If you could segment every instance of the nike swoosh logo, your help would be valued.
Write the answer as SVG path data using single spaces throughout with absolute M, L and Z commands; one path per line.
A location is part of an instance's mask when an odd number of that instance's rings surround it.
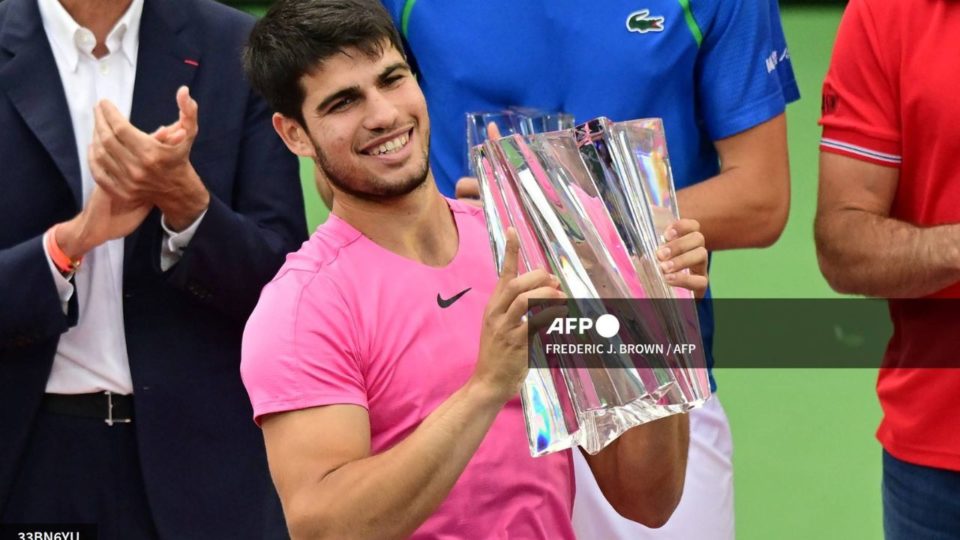
M 466 293 L 472 289 L 468 288 L 447 299 L 443 299 L 438 292 L 437 301 L 438 305 L 442 308 L 447 308 L 457 301 Z

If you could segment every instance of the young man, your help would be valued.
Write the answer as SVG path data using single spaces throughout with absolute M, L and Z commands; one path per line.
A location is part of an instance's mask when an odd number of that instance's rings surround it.
M 269 461 L 292 536 L 316 538 L 487 538 L 573 538 L 571 516 L 574 487 L 570 451 L 533 459 L 527 450 L 518 391 L 527 370 L 525 314 L 529 298 L 561 298 L 557 279 L 540 269 L 517 277 L 517 239 L 511 234 L 501 277 L 496 274 L 480 209 L 441 197 L 428 165 L 429 122 L 424 97 L 411 73 L 390 18 L 375 0 L 279 1 L 255 27 L 245 58 L 249 79 L 275 108 L 274 126 L 292 152 L 314 159 L 334 191 L 332 215 L 265 289 L 244 335 L 242 373 L 267 445 Z M 688 437 L 687 416 L 679 415 L 632 429 L 588 461 L 606 496 L 621 514 L 652 526 L 666 522 L 682 492 Z M 674 224 L 664 263 L 680 285 L 703 291 L 707 278 L 680 272 L 694 266 L 702 275 L 707 256 L 695 221 Z

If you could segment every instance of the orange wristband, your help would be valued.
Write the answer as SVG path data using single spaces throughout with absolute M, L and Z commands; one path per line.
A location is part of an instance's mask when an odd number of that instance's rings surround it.
M 82 256 L 76 259 L 72 259 L 67 255 L 63 251 L 57 243 L 56 238 L 56 230 L 59 224 L 53 226 L 48 230 L 46 244 L 47 250 L 54 264 L 59 271 L 64 274 L 69 274 L 73 272 L 78 268 L 82 261 Z

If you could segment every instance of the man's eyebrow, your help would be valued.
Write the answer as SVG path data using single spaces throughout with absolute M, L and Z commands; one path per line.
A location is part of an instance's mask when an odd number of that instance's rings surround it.
M 399 61 L 385 67 L 381 72 L 378 77 L 379 82 L 384 82 L 391 75 L 396 71 L 401 70 L 411 71 L 410 66 L 404 61 Z
M 334 93 L 326 98 L 318 104 L 315 110 L 317 113 L 321 113 L 332 103 L 340 99 L 360 96 L 361 92 L 359 86 L 349 86 L 351 87 L 344 88 Z
M 359 86 L 354 85 L 340 90 L 332 94 L 320 102 L 316 108 L 316 113 L 321 113 L 331 104 L 337 100 L 344 98 L 360 97 L 361 93 Z M 378 81 L 382 83 L 386 81 L 395 71 L 402 70 L 410 71 L 410 66 L 404 61 L 399 61 L 385 67 L 378 76 Z

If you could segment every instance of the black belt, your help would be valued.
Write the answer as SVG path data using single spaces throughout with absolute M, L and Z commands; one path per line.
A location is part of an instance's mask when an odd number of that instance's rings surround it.
M 80 417 L 101 419 L 111 427 L 114 423 L 130 423 L 133 419 L 133 395 L 114 394 L 110 392 L 101 393 L 79 394 L 45 394 L 42 403 L 43 410 L 52 413 Z

